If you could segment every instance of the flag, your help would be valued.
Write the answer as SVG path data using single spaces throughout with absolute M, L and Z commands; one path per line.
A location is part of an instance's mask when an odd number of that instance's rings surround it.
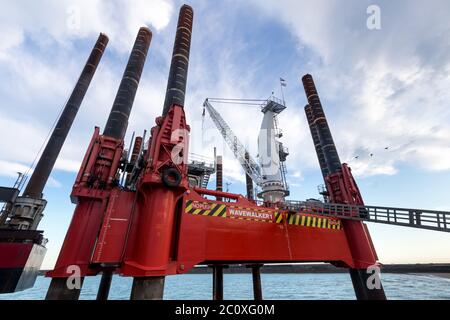
M 286 87 L 287 85 L 286 80 L 284 80 L 284 79 L 280 77 L 280 82 L 281 86 Z

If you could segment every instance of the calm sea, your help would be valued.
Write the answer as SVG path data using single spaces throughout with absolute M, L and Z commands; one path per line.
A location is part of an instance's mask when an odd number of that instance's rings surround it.
M 263 293 L 264 299 L 285 299 L 289 300 L 296 299 L 355 299 L 349 274 L 262 274 Z M 383 274 L 382 279 L 386 294 L 389 299 L 450 299 L 450 279 L 429 275 L 399 274 Z M 164 299 L 211 299 L 212 285 L 211 275 L 206 274 L 167 276 Z M 224 293 L 225 299 L 236 299 L 240 300 L 253 299 L 251 274 L 224 274 Z M 0 295 L 0 300 L 7 299 L 19 299 L 40 300 L 44 298 L 51 279 L 39 276 L 34 288 L 14 294 Z M 110 299 L 127 300 L 130 294 L 132 279 L 114 276 L 110 293 Z M 95 299 L 100 277 L 90 277 L 85 280 L 80 299 Z

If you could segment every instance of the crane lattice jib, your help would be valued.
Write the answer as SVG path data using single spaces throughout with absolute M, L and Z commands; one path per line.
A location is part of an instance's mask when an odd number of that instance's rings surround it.
M 204 105 L 214 123 L 218 129 L 224 139 L 240 163 L 244 170 L 246 174 L 248 174 L 256 184 L 260 186 L 262 182 L 261 170 L 259 165 L 253 159 L 250 155 L 246 159 L 246 152 L 249 154 L 245 147 L 239 140 L 225 121 L 214 107 L 210 103 L 206 98 Z

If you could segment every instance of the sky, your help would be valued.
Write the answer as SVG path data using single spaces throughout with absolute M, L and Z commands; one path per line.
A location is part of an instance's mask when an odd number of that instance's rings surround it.
M 279 78 L 287 80 L 284 92 L 287 108 L 278 118 L 284 134 L 282 141 L 291 152 L 286 163 L 292 200 L 318 198 L 317 186 L 323 183 L 303 108 L 307 102 L 300 80 L 305 73 L 313 74 L 341 160 L 351 166 L 366 204 L 371 205 L 450 210 L 448 191 L 450 186 L 450 60 L 450 4 L 447 0 L 419 1 L 356 0 L 346 1 L 329 0 L 303 1 L 274 0 L 222 1 L 193 0 L 187 3 L 194 8 L 194 24 L 185 108 L 191 131 L 191 152 L 212 158 L 214 145 L 224 157 L 225 179 L 231 192 L 244 193 L 244 174 L 209 118 L 202 119 L 202 103 L 208 97 L 264 99 L 273 93 L 281 98 Z M 71 188 L 95 126 L 104 126 L 139 26 L 147 26 L 153 31 L 153 38 L 129 122 L 127 144 L 133 132 L 140 134 L 154 125 L 154 120 L 162 111 L 178 11 L 183 2 L 172 0 L 144 0 L 14 1 L 0 0 L 0 98 L 0 185 L 11 186 L 19 172 L 26 172 L 38 154 L 58 114 L 68 97 L 100 32 L 106 33 L 111 39 L 44 191 L 48 204 L 40 226 L 49 240 L 43 268 L 51 268 L 55 262 L 74 209 L 69 197 Z M 368 224 L 381 263 L 450 263 L 450 234 L 384 225 Z M 217 109 L 254 156 L 262 114 L 257 108 L 249 106 L 215 105 Z

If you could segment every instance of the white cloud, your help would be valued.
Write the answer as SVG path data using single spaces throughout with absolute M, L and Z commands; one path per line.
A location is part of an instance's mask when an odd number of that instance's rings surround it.
M 62 187 L 62 183 L 54 178 L 53 177 L 49 177 L 48 182 L 47 180 L 46 186 L 52 188 L 60 188 Z
M 0 160 L 0 175 L 2 175 L 10 177 L 16 177 L 18 176 L 18 172 L 26 172 L 28 169 L 28 167 L 22 164 L 13 162 Z
M 318 166 L 302 107 L 306 102 L 298 83 L 299 76 L 310 71 L 315 78 L 342 161 L 348 161 L 357 175 L 395 174 L 400 163 L 412 163 L 429 170 L 449 170 L 450 156 L 447 147 L 450 137 L 446 124 L 450 117 L 448 108 L 450 77 L 448 30 L 444 12 L 445 2 L 435 2 L 433 7 L 437 13 L 433 18 L 422 15 L 425 5 L 418 2 L 402 11 L 399 5 L 382 2 L 382 31 L 366 30 L 366 3 L 358 1 L 344 8 L 338 1 L 253 1 L 253 6 L 260 8 L 270 22 L 281 21 L 297 39 L 297 56 L 300 63 L 291 68 L 297 83 L 290 82 L 288 87 L 296 87 L 300 93 L 288 100 L 288 109 L 279 116 L 285 143 L 290 150 L 287 170 L 300 174 L 289 176 L 299 181 L 304 170 Z M 45 11 L 30 0 L 30 10 L 24 12 L 13 2 L 2 2 L 0 26 L 8 31 L 0 47 L 0 76 L 5 79 L 0 87 L 6 105 L 14 105 L 16 110 L 2 110 L 1 135 L 15 133 L 15 140 L 1 140 L 1 150 L 11 150 L 1 155 L 0 160 L 30 164 L 45 137 L 56 113 L 69 94 L 89 49 L 75 58 L 72 52 L 78 52 L 75 44 L 82 42 L 89 47 L 100 30 L 111 36 L 108 51 L 113 48 L 114 55 L 104 57 L 55 168 L 77 171 L 84 152 L 94 125 L 103 126 L 117 88 L 137 27 L 149 23 L 158 35 L 154 38 L 130 119 L 129 136 L 134 129 L 138 134 L 153 125 L 153 120 L 160 112 L 163 101 L 177 10 L 171 1 L 136 1 L 130 6 L 127 2 L 95 0 L 76 2 L 80 17 L 80 30 L 68 29 L 74 9 L 71 1 L 47 2 Z M 263 98 L 270 93 L 249 70 L 259 70 L 268 65 L 264 52 L 256 52 L 244 71 L 239 63 L 242 59 L 241 54 L 251 46 L 239 31 L 226 26 L 241 23 L 232 15 L 224 15 L 222 9 L 232 6 L 237 10 L 246 5 L 231 1 L 212 10 L 209 4 L 202 2 L 193 5 L 196 12 L 186 105 L 194 139 L 200 135 L 201 105 L 207 96 Z M 219 107 L 223 116 L 242 140 L 249 143 L 252 153 L 256 155 L 255 145 L 261 115 L 252 108 Z M 193 152 L 209 154 L 222 138 L 215 132 L 215 141 L 203 146 L 193 143 Z M 231 179 L 244 179 L 237 164 L 235 172 L 227 171 Z M 37 51 L 29 52 L 24 48 L 27 39 L 37 45 Z M 14 149 L 14 144 L 28 147 Z M 406 22 L 416 19 L 413 26 Z
M 381 8 L 382 28 L 377 31 L 369 31 L 366 27 L 366 9 L 370 2 L 356 1 L 344 6 L 338 1 L 286 1 L 253 1 L 269 18 L 281 21 L 298 40 L 298 57 L 305 60 L 301 68 L 303 73 L 312 73 L 318 87 L 342 161 L 350 161 L 357 175 L 396 174 L 398 164 L 405 162 L 429 170 L 448 170 L 450 161 L 448 150 L 450 135 L 446 128 L 450 118 L 449 104 L 450 100 L 450 60 L 449 43 L 450 29 L 446 15 L 450 7 L 447 1 L 436 1 L 431 4 L 417 1 L 413 4 L 404 2 L 377 1 Z M 391 147 L 386 152 L 385 147 Z
M 130 50 L 138 29 L 141 25 L 149 25 L 155 33 L 163 31 L 173 17 L 173 5 L 170 0 L 134 1 L 132 5 L 126 1 L 115 1 L 95 0 L 93 1 L 45 1 L 41 2 L 27 1 L 27 10 L 23 10 L 24 3 L 0 1 L 0 28 L 5 31 L 0 47 L 0 93 L 4 102 L 0 112 L 0 135 L 8 138 L 0 140 L 0 159 L 4 164 L 0 171 L 2 175 L 15 175 L 18 170 L 22 171 L 30 165 L 44 142 L 54 121 L 69 95 L 99 32 L 105 32 L 110 39 L 107 49 L 89 89 L 66 142 L 54 168 L 72 172 L 78 171 L 80 163 L 95 126 L 103 126 L 109 109 L 112 104 Z M 144 128 L 144 117 L 138 117 L 148 110 L 148 101 L 161 100 L 163 95 L 162 85 L 165 77 L 160 73 L 153 75 L 150 85 L 144 70 L 144 75 L 136 99 L 137 128 Z M 72 15 L 79 15 L 79 19 L 71 20 Z M 79 23 L 75 29 L 71 28 L 73 24 Z M 80 51 L 79 44 L 86 46 Z M 161 94 L 155 94 L 155 90 L 160 90 Z M 154 54 L 150 47 L 150 55 Z
M 89 37 L 103 31 L 109 36 L 111 41 L 110 46 L 122 52 L 128 52 L 129 40 L 134 39 L 137 29 L 143 25 L 147 25 L 156 31 L 162 30 L 169 23 L 173 9 L 172 0 L 135 0 L 131 2 L 122 0 L 81 0 L 75 1 L 67 0 L 57 1 L 45 0 L 37 2 L 32 0 L 14 2 L 2 0 L 0 3 L 2 10 L 0 14 L 0 27 L 5 31 L 12 31 L 4 33 L 4 39 L 0 48 L 0 53 L 5 50 L 18 45 L 28 36 L 43 44 L 56 40 L 61 43 L 66 44 L 74 39 Z

